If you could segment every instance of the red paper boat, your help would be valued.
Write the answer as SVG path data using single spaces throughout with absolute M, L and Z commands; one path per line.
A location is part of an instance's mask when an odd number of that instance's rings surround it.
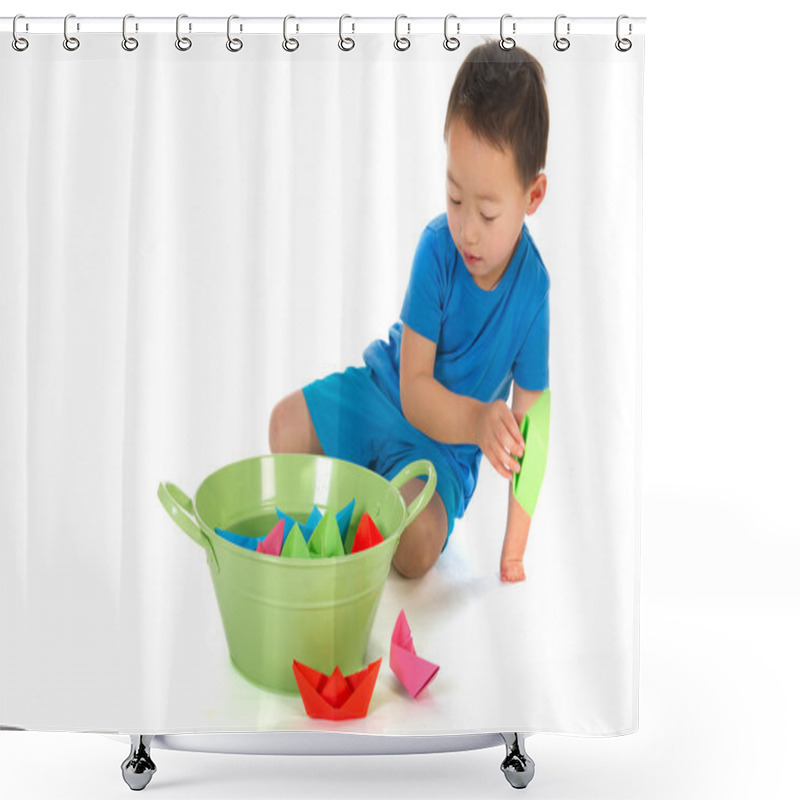
M 352 719 L 366 717 L 381 664 L 380 658 L 363 670 L 347 676 L 343 675 L 337 666 L 332 674 L 328 676 L 294 660 L 293 669 L 307 715 L 313 718 L 336 720 Z
M 351 552 L 354 553 L 371 548 L 383 542 L 384 538 L 368 513 L 365 512 L 362 516 L 357 529 Z
M 390 658 L 390 667 L 402 684 L 414 698 L 431 682 L 438 672 L 439 666 L 416 655 L 410 628 L 405 613 L 401 610 L 395 625 L 391 641 Z

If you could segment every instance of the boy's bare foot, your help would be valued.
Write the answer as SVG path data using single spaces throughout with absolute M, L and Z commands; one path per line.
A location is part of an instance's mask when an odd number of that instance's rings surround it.
M 501 562 L 501 581 L 506 582 L 515 582 L 524 581 L 526 577 L 522 561 L 521 559 L 506 559 Z

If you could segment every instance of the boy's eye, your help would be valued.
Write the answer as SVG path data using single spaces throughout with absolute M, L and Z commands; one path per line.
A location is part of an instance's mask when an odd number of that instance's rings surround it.
M 491 222 L 495 220 L 497 216 L 493 217 L 490 217 L 484 214 L 481 214 L 482 219 L 487 222 Z
M 459 205 L 461 204 L 461 200 L 457 200 L 451 197 L 448 197 L 449 201 L 454 205 Z

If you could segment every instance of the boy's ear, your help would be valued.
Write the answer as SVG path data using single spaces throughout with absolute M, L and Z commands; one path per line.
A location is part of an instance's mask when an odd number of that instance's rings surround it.
M 536 211 L 546 195 L 547 181 L 545 173 L 540 173 L 534 180 L 529 189 L 526 193 L 528 201 L 528 205 L 526 211 L 526 215 L 531 215 Z

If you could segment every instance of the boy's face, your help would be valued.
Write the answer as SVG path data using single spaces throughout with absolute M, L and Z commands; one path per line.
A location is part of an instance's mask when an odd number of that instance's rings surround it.
M 529 187 L 523 187 L 519 179 L 513 154 L 510 150 L 501 150 L 474 135 L 463 119 L 455 118 L 450 126 L 447 137 L 447 215 L 450 232 L 467 269 L 477 285 L 484 290 L 490 290 L 499 282 L 516 248 L 525 216 L 533 213 L 544 197 L 547 182 L 543 174 L 538 175 Z

